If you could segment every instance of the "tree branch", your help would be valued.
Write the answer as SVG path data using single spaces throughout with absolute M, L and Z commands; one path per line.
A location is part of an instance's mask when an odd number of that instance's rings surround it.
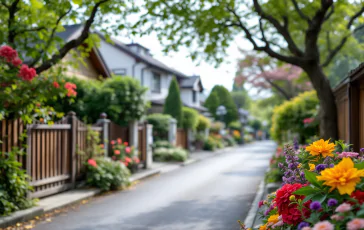
M 318 48 L 317 43 L 318 38 L 321 28 L 322 25 L 324 21 L 327 10 L 330 8 L 333 3 L 333 0 L 321 0 L 321 5 L 320 9 L 317 10 L 306 32 L 305 41 L 305 54 L 311 59 L 319 60 L 320 57 Z
M 48 29 L 44 26 L 40 26 L 42 27 L 37 27 L 24 29 L 16 31 L 15 35 L 21 34 L 26 32 L 39 31 Z
M 8 23 L 8 43 L 12 45 L 15 49 L 15 43 L 14 45 L 16 33 L 15 32 L 15 25 L 13 28 L 14 19 L 15 21 L 15 15 L 18 10 L 18 8 L 17 6 L 20 1 L 21 0 L 15 0 L 11 5 L 7 7 L 8 9 L 9 14 Z
M 72 7 L 69 7 L 71 8 L 64 13 L 65 14 L 60 15 L 56 22 L 56 24 L 52 30 L 51 34 L 46 44 L 44 49 L 43 49 L 38 52 L 38 56 L 31 62 L 29 66 L 33 67 L 41 58 L 44 52 L 46 52 L 50 46 L 53 40 L 56 33 L 57 28 L 62 19 L 72 10 Z
M 334 4 L 332 4 L 330 12 L 325 16 L 324 21 L 326 21 L 331 17 L 334 12 Z
M 38 74 L 46 70 L 47 70 L 60 60 L 72 49 L 77 47 L 83 43 L 88 37 L 89 35 L 89 31 L 94 20 L 96 16 L 96 14 L 98 10 L 101 5 L 110 0 L 102 0 L 95 4 L 94 8 L 92 10 L 91 14 L 89 18 L 86 22 L 84 26 L 80 36 L 76 39 L 74 39 L 68 42 L 62 47 L 60 48 L 58 53 L 54 54 L 50 59 L 44 62 L 38 67 L 37 66 L 36 71 Z
M 364 25 L 361 25 L 355 29 L 348 35 L 344 36 L 340 42 L 329 54 L 324 62 L 321 66 L 324 67 L 328 66 L 332 60 L 336 55 L 342 48 L 345 44 L 349 37 L 354 33 L 364 27 Z M 364 7 L 362 7 L 358 12 L 351 17 L 346 27 L 349 31 L 355 20 L 356 19 L 364 13 Z
M 277 30 L 279 34 L 281 34 L 287 43 L 289 48 L 290 52 L 296 56 L 301 57 L 303 56 L 303 53 L 298 47 L 295 43 L 289 32 L 288 27 L 289 26 L 285 25 L 282 26 L 278 20 L 272 16 L 264 12 L 257 0 L 253 0 L 255 10 L 261 18 L 265 19 L 273 25 Z M 288 23 L 288 18 L 284 19 L 287 25 Z
M 294 6 L 295 9 L 302 19 L 306 20 L 308 23 L 311 23 L 311 19 L 300 10 L 302 9 L 300 9 L 296 0 L 292 0 L 292 2 Z

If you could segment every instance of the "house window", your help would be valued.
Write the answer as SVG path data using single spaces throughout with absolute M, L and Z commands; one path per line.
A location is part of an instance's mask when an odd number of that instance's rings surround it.
M 120 68 L 118 69 L 113 69 L 113 73 L 116 75 L 121 76 L 125 76 L 127 74 L 127 70 L 124 68 Z
M 152 92 L 155 92 L 160 93 L 161 89 L 161 78 L 160 74 L 156 73 L 153 72 L 152 87 Z
M 193 102 L 196 103 L 197 101 L 197 92 L 195 91 L 193 91 L 193 96 L 192 94 L 193 98 Z

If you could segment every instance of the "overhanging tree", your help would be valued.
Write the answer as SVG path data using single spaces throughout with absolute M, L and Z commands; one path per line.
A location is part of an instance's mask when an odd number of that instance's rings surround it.
M 76 0 L 70 1 L 48 0 L 0 0 L 0 19 L 2 22 L 0 26 L 0 43 L 9 45 L 17 49 L 22 57 L 25 58 L 30 67 L 34 67 L 38 74 L 52 67 L 64 57 L 72 50 L 78 47 L 82 54 L 78 56 L 84 56 L 91 47 L 97 43 L 97 37 L 91 36 L 90 32 L 91 28 L 98 28 L 105 32 L 107 36 L 111 34 L 107 31 L 119 31 L 125 27 L 125 22 L 123 21 L 128 13 L 134 12 L 133 1 L 111 0 Z M 82 24 L 81 29 L 76 37 L 65 41 L 58 37 L 57 33 L 64 31 L 64 25 L 75 24 L 75 23 Z M 101 29 L 101 23 L 104 23 Z
M 310 1 L 306 0 L 289 0 L 285 1 L 277 0 L 260 1 L 256 0 L 175 0 L 171 1 L 155 0 L 146 0 L 146 5 L 147 12 L 135 26 L 136 28 L 142 24 L 147 26 L 146 32 L 155 31 L 166 46 L 165 51 L 177 50 L 180 45 L 186 45 L 194 48 L 191 57 L 195 59 L 200 52 L 202 58 L 219 62 L 223 60 L 226 49 L 236 36 L 243 35 L 255 51 L 266 53 L 271 57 L 283 62 L 298 66 L 306 72 L 314 88 L 317 92 L 320 103 L 321 114 L 320 131 L 321 136 L 325 138 L 337 138 L 337 113 L 334 95 L 323 68 L 329 66 L 336 55 L 346 46 L 346 50 L 362 49 L 355 38 L 351 35 L 362 28 L 359 21 L 363 18 L 364 7 L 362 2 L 345 0 L 341 1 L 325 0 Z

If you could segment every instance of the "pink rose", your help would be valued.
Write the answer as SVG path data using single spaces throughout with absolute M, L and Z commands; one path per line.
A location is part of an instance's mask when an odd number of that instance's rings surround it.
M 321 221 L 323 222 L 319 222 L 314 225 L 313 230 L 334 230 L 334 225 L 332 224 L 328 221 Z
M 364 219 L 358 218 L 356 218 L 352 220 L 347 223 L 347 230 L 359 230 L 364 228 Z
M 347 203 L 343 203 L 337 207 L 335 211 L 338 212 L 342 213 L 345 212 L 350 211 L 351 209 L 351 205 Z

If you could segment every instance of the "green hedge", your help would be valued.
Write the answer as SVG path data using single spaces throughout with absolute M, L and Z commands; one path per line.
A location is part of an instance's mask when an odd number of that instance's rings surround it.
M 306 139 L 311 137 L 317 134 L 318 130 L 318 123 L 315 121 L 309 124 L 304 124 L 304 119 L 309 118 L 315 118 L 317 114 L 317 110 L 319 102 L 315 91 L 309 91 L 300 94 L 296 97 L 290 100 L 285 102 L 279 106 L 275 107 L 273 112 L 272 121 L 271 134 L 274 139 L 280 142 L 284 141 L 283 140 L 284 135 L 288 130 L 292 133 L 298 133 L 301 138 L 300 142 L 304 143 Z
M 165 114 L 155 113 L 156 114 L 151 114 L 147 116 L 146 121 L 147 119 L 148 123 L 153 125 L 153 135 L 155 140 L 167 140 L 168 136 L 169 126 L 170 119 L 173 118 L 169 115 Z
M 185 107 L 184 106 L 182 110 L 183 112 L 183 118 L 182 127 L 186 129 L 190 129 L 194 130 L 197 128 L 199 116 L 197 111 L 191 108 Z
M 95 80 L 83 80 L 75 78 L 67 78 L 67 80 L 76 84 L 77 88 L 77 97 L 71 102 L 57 100 L 50 103 L 54 104 L 57 111 L 66 113 L 70 111 L 76 112 L 77 116 L 88 123 L 95 123 L 99 117 L 101 113 L 105 112 L 112 121 L 121 125 L 125 125 L 130 121 L 139 119 L 144 115 L 146 110 L 149 106 L 149 104 L 145 99 L 145 95 L 147 88 L 141 86 L 138 80 L 128 77 L 112 77 L 102 82 Z
M 181 100 L 179 86 L 177 81 L 176 78 L 173 78 L 170 84 L 169 89 L 168 95 L 165 101 L 163 114 L 168 114 L 170 115 L 177 120 L 177 123 L 178 127 L 182 127 L 183 121 L 182 102 Z
M 241 131 L 241 127 L 242 127 L 241 123 L 238 121 L 234 121 L 228 124 L 230 125 L 228 127 L 232 130 L 236 130 Z

